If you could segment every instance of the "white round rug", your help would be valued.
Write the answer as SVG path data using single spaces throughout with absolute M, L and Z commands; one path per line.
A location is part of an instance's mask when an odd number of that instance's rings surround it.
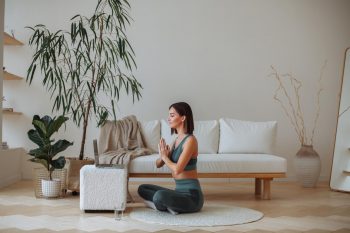
M 188 226 L 212 226 L 229 225 L 242 224 L 257 221 L 263 217 L 263 213 L 251 209 L 233 206 L 211 205 L 205 205 L 200 212 L 183 214 L 173 215 L 168 212 L 164 212 L 158 211 L 148 208 L 133 208 L 129 216 L 132 218 L 143 222 L 169 225 Z

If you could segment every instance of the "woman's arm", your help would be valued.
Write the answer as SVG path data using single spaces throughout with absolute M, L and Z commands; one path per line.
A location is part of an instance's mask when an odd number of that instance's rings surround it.
M 177 175 L 183 172 L 186 166 L 194 153 L 196 152 L 197 148 L 197 140 L 192 136 L 187 139 L 183 146 L 183 150 L 177 163 L 172 162 L 167 155 L 164 145 L 160 145 L 161 157 L 164 162 L 175 175 Z

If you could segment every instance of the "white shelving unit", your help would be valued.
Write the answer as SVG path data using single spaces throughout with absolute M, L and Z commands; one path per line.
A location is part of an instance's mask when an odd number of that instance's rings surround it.
M 4 33 L 4 45 L 7 46 L 22 46 L 23 44 L 23 43 L 12 36 L 5 32 Z M 23 80 L 23 78 L 19 76 L 7 71 L 3 71 L 4 76 L 4 80 L 11 81 L 18 81 Z M 2 109 L 2 113 L 5 115 L 15 116 L 16 115 L 20 115 L 23 113 L 16 111 L 15 111 L 11 108 L 5 108 L 7 109 Z

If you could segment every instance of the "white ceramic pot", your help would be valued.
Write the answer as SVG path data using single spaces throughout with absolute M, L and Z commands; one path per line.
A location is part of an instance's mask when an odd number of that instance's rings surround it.
M 51 180 L 42 179 L 41 182 L 42 188 L 42 192 L 44 197 L 56 197 L 60 196 L 61 182 L 59 179 L 55 179 Z
M 310 188 L 315 187 L 318 181 L 320 175 L 321 167 L 321 161 L 319 156 L 318 153 L 314 150 L 312 145 L 302 145 L 299 151 L 298 151 L 294 160 L 294 166 L 297 178 L 302 187 Z

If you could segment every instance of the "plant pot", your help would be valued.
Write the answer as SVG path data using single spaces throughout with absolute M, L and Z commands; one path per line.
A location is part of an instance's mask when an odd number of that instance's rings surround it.
M 49 178 L 49 174 L 47 170 L 47 169 L 41 167 L 39 168 L 35 168 L 34 167 L 33 172 L 34 190 L 36 198 L 40 198 L 44 197 L 42 190 L 42 180 L 48 180 Z M 67 190 L 66 181 L 67 173 L 67 169 L 63 168 L 65 169 L 55 169 L 52 173 L 52 178 L 54 179 L 58 179 L 61 181 L 60 188 L 60 195 L 58 196 L 63 196 L 66 190 Z
M 94 161 L 95 160 L 86 158 L 88 159 L 79 160 L 78 158 L 74 158 L 70 157 L 71 158 L 65 158 L 67 159 L 68 179 L 68 190 L 70 190 L 74 192 L 79 192 L 80 190 L 80 169 L 85 165 L 94 164 Z
M 44 197 L 56 197 L 60 196 L 61 186 L 61 180 L 57 179 L 50 180 L 42 179 L 41 182 L 42 188 L 42 192 Z
M 302 145 L 298 152 L 297 152 L 296 156 L 294 160 L 294 165 L 297 178 L 298 182 L 302 185 L 302 187 L 310 188 L 315 187 L 318 181 L 320 175 L 321 167 L 321 161 L 319 156 L 317 152 L 314 150 L 312 145 Z

